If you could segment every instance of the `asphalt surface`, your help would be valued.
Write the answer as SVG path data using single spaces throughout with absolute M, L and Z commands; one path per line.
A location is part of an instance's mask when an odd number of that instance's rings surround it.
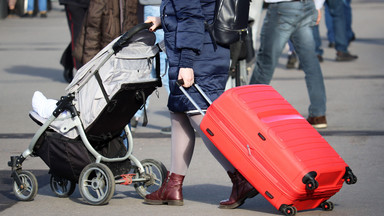
M 59 198 L 50 190 L 48 168 L 40 158 L 28 158 L 23 164 L 23 169 L 31 171 L 36 175 L 39 186 L 38 194 L 33 201 L 27 202 L 18 201 L 12 191 L 13 183 L 7 163 L 11 155 L 18 155 L 26 149 L 38 127 L 28 116 L 34 91 L 39 90 L 49 98 L 57 99 L 65 94 L 64 90 L 67 85 L 62 75 L 63 69 L 59 62 L 62 53 L 69 42 L 69 32 L 64 12 L 57 2 L 53 2 L 53 8 L 48 14 L 48 18 L 19 19 L 0 19 L 0 215 L 133 215 L 282 215 L 260 195 L 250 199 L 240 208 L 233 210 L 224 210 L 217 208 L 219 201 L 228 197 L 231 190 L 231 183 L 225 172 L 210 154 L 198 137 L 193 160 L 184 183 L 184 207 L 166 206 L 153 206 L 145 205 L 132 186 L 117 186 L 115 194 L 107 206 L 92 206 L 85 204 L 78 190 L 68 198 Z M 351 53 L 359 55 L 358 61 L 345 63 L 335 62 L 335 50 L 327 47 L 324 20 L 320 25 L 325 61 L 321 63 L 327 91 L 327 109 L 328 129 L 318 130 L 351 167 L 359 179 L 356 185 L 344 185 L 341 191 L 330 199 L 336 205 L 333 211 L 325 212 L 319 209 L 300 212 L 296 215 L 358 215 L 373 216 L 382 215 L 384 199 L 384 99 L 384 22 L 383 24 L 384 1 L 361 1 L 352 1 L 353 15 L 353 27 L 357 38 L 350 46 Z M 160 129 L 170 125 L 168 112 L 166 106 L 167 95 L 164 89 L 160 88 L 157 95 L 152 95 L 148 111 L 149 123 L 146 128 L 139 126 L 134 138 L 134 154 L 138 159 L 152 158 L 163 162 L 166 167 L 170 168 L 170 136 L 159 134 Z M 308 97 L 303 72 L 299 70 L 285 70 L 286 57 L 283 53 L 271 84 L 304 116 L 307 117 Z

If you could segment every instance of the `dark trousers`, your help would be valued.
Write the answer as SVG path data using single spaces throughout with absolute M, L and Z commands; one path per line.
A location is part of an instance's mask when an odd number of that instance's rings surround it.
M 60 61 L 61 65 L 65 68 L 71 69 L 74 68 L 78 69 L 79 68 L 81 64 L 75 60 L 73 56 L 72 55 L 75 45 L 75 41 L 81 30 L 83 19 L 87 10 L 87 8 L 74 6 L 72 5 L 65 5 L 65 9 L 69 28 L 71 35 L 71 41 L 63 53 Z

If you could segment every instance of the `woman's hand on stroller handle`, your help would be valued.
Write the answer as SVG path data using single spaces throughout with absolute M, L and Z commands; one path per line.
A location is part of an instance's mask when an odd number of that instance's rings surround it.
M 145 20 L 145 23 L 150 23 L 154 24 L 148 29 L 153 32 L 160 28 L 161 28 L 161 21 L 160 17 L 156 17 L 150 16 Z

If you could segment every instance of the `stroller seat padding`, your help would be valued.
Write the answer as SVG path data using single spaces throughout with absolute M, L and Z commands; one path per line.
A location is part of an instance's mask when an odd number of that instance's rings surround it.
M 69 116 L 62 118 L 59 115 L 59 118 L 55 119 L 48 127 L 59 133 L 73 139 L 77 137 L 78 135 L 77 129 L 74 126 L 72 118 Z M 44 124 L 48 119 L 42 117 L 36 112 L 32 110 L 29 113 L 30 118 L 40 126 Z

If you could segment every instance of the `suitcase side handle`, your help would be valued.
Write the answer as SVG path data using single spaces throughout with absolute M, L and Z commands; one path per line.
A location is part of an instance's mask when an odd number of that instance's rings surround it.
M 202 115 L 203 117 L 205 114 L 201 108 L 200 107 L 189 94 L 184 88 L 182 85 L 184 84 L 184 80 L 180 79 L 176 81 L 176 83 L 179 87 L 179 88 L 183 93 L 195 107 Z M 193 83 L 193 85 L 197 90 L 209 104 L 210 106 L 212 103 L 212 102 L 202 89 L 200 87 L 197 83 Z

